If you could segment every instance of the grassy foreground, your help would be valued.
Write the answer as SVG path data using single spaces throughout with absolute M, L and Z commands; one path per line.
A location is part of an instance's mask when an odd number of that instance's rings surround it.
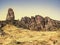
M 26 29 L 18 28 L 12 25 L 7 24 L 7 25 L 2 28 L 4 31 L 5 33 L 6 34 L 1 36 L 0 34 L 0 45 L 60 45 L 60 32 L 58 31 L 33 31 Z

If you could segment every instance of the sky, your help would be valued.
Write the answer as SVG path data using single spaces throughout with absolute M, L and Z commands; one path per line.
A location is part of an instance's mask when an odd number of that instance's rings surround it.
M 48 16 L 49 17 L 56 20 L 60 20 L 60 0 L 0 0 L 0 20 L 5 20 L 6 18 L 7 13 L 9 8 L 12 8 L 14 10 L 15 18 L 16 19 L 20 19 L 25 16 L 32 17 L 30 16 L 40 15 L 44 17 Z

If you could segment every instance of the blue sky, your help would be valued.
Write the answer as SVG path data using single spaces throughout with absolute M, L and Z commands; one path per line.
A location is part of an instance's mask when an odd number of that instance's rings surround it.
M 34 16 L 38 14 L 44 16 L 42 17 L 48 16 L 52 18 L 53 19 L 60 20 L 60 0 L 0 0 L 0 16 L 1 18 L 0 19 L 4 20 L 6 17 L 8 8 L 13 8 L 13 9 L 15 13 L 16 19 L 20 19 L 22 17 L 27 16 L 31 17 L 29 16 Z

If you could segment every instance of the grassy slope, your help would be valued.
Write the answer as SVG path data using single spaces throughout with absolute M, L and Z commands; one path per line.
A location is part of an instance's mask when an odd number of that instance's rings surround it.
M 4 45 L 19 45 L 17 44 L 22 45 L 60 45 L 60 35 L 59 31 L 50 31 L 52 32 L 46 31 L 33 31 L 25 29 L 14 27 L 16 26 L 10 25 L 7 24 L 6 26 L 2 28 L 6 34 L 4 36 L 0 36 L 0 43 L 1 45 L 3 44 Z M 2 43 L 2 44 L 1 44 L 1 43 Z

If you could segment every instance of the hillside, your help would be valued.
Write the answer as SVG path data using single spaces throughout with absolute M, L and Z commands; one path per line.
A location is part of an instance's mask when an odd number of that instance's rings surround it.
M 9 24 L 8 24 L 1 29 L 4 30 L 2 35 L 0 35 L 0 45 L 60 45 L 60 32 L 58 31 L 34 31 L 26 29 L 21 28 L 17 28 L 16 26 Z

